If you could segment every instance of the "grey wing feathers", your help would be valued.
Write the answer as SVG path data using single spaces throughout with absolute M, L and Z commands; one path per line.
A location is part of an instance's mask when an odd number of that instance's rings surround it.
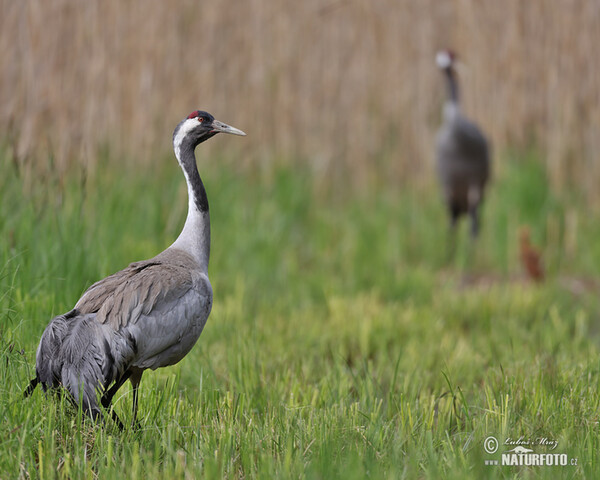
M 135 352 L 135 341 L 128 335 L 113 331 L 107 326 L 96 323 L 93 314 L 83 314 L 75 309 L 66 314 L 55 317 L 43 333 L 36 355 L 36 376 L 44 391 L 62 386 L 68 390 L 77 404 L 81 399 L 83 407 L 94 417 L 100 415 L 95 393 L 106 387 L 123 373 L 123 367 Z
M 106 278 L 92 285 L 84 294 L 74 307 L 83 313 L 97 313 L 96 322 L 109 324 L 116 330 L 126 325 L 135 323 L 141 315 L 148 315 L 159 301 L 175 301 L 180 298 L 192 288 L 193 284 L 192 275 L 188 266 L 182 262 L 172 263 L 164 263 L 157 257 L 149 261 L 132 263 L 129 267 Z
M 135 353 L 135 343 L 132 338 L 113 332 L 109 327 L 96 323 L 92 314 L 80 316 L 69 335 L 65 338 L 60 353 L 60 358 L 63 362 L 60 371 L 61 383 L 71 394 L 75 403 L 82 402 L 83 408 L 94 417 L 101 415 L 97 403 L 97 392 L 105 391 L 109 385 L 123 374 L 128 361 Z
M 144 262 L 136 262 L 131 264 L 126 268 L 107 277 L 95 283 L 87 289 L 77 303 L 75 307 L 87 312 L 97 312 L 102 306 L 108 296 L 117 289 L 122 282 L 126 282 L 144 268 Z M 148 261 L 147 266 L 151 265 Z
M 212 297 L 211 292 L 200 293 L 192 289 L 177 302 L 171 303 L 162 303 L 153 311 L 151 315 L 145 316 L 136 324 L 128 326 L 128 330 L 138 343 L 138 353 L 133 363 L 136 367 L 144 369 L 149 368 L 154 369 L 176 363 L 184 357 L 194 345 L 203 329 L 210 312 L 212 304 Z

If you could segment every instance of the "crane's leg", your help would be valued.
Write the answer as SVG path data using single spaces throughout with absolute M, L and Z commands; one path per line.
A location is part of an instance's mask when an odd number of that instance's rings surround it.
M 116 393 L 132 374 L 132 370 L 127 370 L 113 385 L 109 390 L 105 392 L 101 398 L 101 403 L 104 408 L 108 409 L 111 405 L 112 399 Z M 111 410 L 111 416 L 121 431 L 124 427 L 122 422 L 112 407 Z
M 133 411 L 132 426 L 137 426 L 137 420 L 138 398 L 138 389 L 141 379 L 144 370 L 137 370 L 133 372 L 133 373 L 130 379 L 133 387 Z
M 120 378 L 116 380 L 112 387 L 107 391 L 104 394 L 101 399 L 101 403 L 103 407 L 108 408 L 112 401 L 112 399 L 116 393 L 121 387 L 129 378 L 133 372 L 131 370 L 127 370 Z
M 457 204 L 451 203 L 449 206 L 450 219 L 449 234 L 448 248 L 447 255 L 447 260 L 451 261 L 455 255 L 456 250 L 456 246 L 457 228 L 458 222 L 461 212 Z
M 469 208 L 469 214 L 471 222 L 470 229 L 470 242 L 468 254 L 468 264 L 473 268 L 476 262 L 477 252 L 476 245 L 476 241 L 478 236 L 479 230 L 479 213 L 478 204 L 476 204 Z
M 23 393 L 23 395 L 25 398 L 30 396 L 32 394 L 36 387 L 39 382 L 39 380 L 37 376 L 35 378 L 31 380 L 28 386 Z
M 469 189 L 468 196 L 469 214 L 471 218 L 471 239 L 474 240 L 477 238 L 479 231 L 479 205 L 481 201 L 482 197 L 482 191 L 479 185 L 472 185 Z

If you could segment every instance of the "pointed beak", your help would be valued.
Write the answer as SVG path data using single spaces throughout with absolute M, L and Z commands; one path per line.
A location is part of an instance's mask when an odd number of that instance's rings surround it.
M 246 133 L 242 131 L 224 123 L 217 120 L 212 121 L 212 132 L 220 132 L 225 133 L 242 136 L 246 136 Z

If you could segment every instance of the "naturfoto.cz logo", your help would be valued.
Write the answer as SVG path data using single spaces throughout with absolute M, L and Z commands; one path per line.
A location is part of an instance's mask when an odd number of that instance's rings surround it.
M 509 449 L 500 453 L 500 459 L 486 459 L 484 464 L 495 466 L 501 465 L 506 466 L 577 466 L 578 459 L 574 457 L 569 458 L 567 454 L 563 453 L 557 453 L 535 452 L 533 447 L 543 448 L 551 450 L 556 449 L 559 441 L 545 437 L 540 437 L 533 439 L 527 439 L 521 436 L 518 439 L 506 438 L 502 444 L 502 446 Z M 496 454 L 500 449 L 500 443 L 495 436 L 488 436 L 483 442 L 483 447 L 485 452 L 490 455 Z

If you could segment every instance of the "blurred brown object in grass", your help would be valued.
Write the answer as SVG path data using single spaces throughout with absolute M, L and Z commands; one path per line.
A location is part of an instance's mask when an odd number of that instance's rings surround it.
M 540 251 L 536 247 L 532 245 L 530 238 L 530 229 L 526 226 L 522 226 L 519 231 L 519 243 L 520 259 L 528 278 L 536 282 L 542 282 L 545 276 Z

